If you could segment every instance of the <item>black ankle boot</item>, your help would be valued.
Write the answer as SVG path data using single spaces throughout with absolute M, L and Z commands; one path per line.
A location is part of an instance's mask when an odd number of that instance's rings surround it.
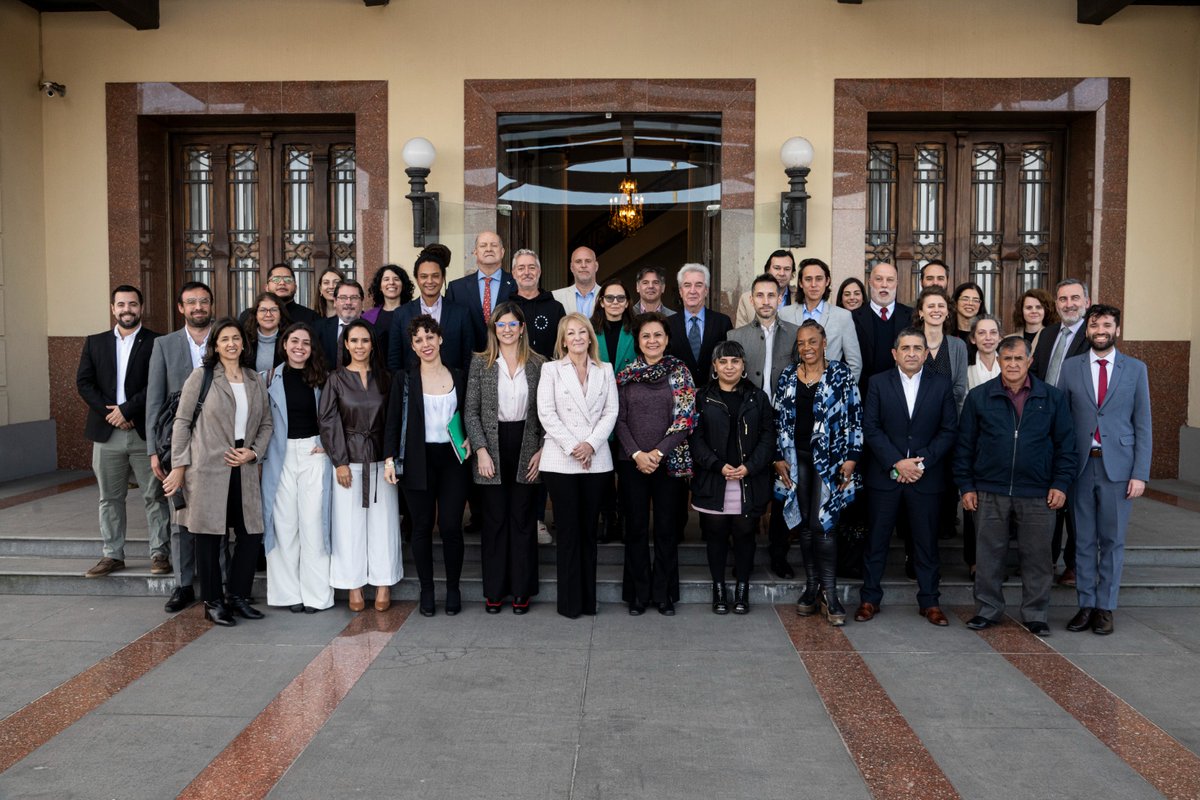
M 822 610 L 831 625 L 840 626 L 845 624 L 846 613 L 838 598 L 836 574 L 837 550 L 837 542 L 834 534 L 816 534 L 813 547 L 821 585 L 820 599 Z
M 749 613 L 750 608 L 749 599 L 749 586 L 748 582 L 738 581 L 735 587 L 735 596 L 733 609 L 733 613 L 741 615 Z
M 205 610 L 204 615 L 206 619 L 219 626 L 228 627 L 236 626 L 236 622 L 230 613 L 229 609 L 222 602 L 204 601 Z
M 432 587 L 426 588 L 422 587 L 420 591 L 419 604 L 419 611 L 422 616 L 431 617 L 436 613 L 435 604 L 435 593 Z
M 462 606 L 460 589 L 457 587 L 447 587 L 445 613 L 449 616 L 457 615 L 461 610 Z
M 238 596 L 229 596 L 227 599 L 227 605 L 232 611 L 232 612 L 245 619 L 254 620 L 261 619 L 265 616 L 263 613 L 249 604 L 247 598 Z
M 712 586 L 712 612 L 719 615 L 726 615 L 729 611 L 727 586 L 722 582 L 714 582 Z

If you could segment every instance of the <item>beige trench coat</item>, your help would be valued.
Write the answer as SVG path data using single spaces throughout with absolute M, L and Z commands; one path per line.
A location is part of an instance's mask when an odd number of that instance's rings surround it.
M 176 512 L 176 522 L 194 533 L 223 534 L 226 530 L 226 514 L 230 469 L 224 462 L 223 453 L 234 446 L 235 400 L 223 367 L 218 363 L 214 369 L 213 381 L 194 429 L 188 430 L 203 379 L 203 369 L 194 370 L 182 387 L 172 435 L 172 466 L 187 466 L 184 476 L 184 494 L 187 506 Z M 248 407 L 245 445 L 253 450 L 260 461 L 265 456 L 273 428 L 265 383 L 251 368 L 243 370 Z M 251 463 L 241 469 L 241 478 L 244 522 L 248 533 L 259 534 L 264 530 L 258 463 Z

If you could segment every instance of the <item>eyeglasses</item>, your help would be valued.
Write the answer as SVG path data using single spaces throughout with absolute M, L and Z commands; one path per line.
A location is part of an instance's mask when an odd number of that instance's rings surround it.
M 334 298 L 338 301 L 361 301 L 362 297 L 358 295 L 338 295 Z
M 520 327 L 521 323 L 515 320 L 510 321 L 499 321 L 495 322 L 496 329 L 515 329 Z
M 203 307 L 211 306 L 212 302 L 211 298 L 190 298 L 182 301 L 183 306 L 194 307 L 196 306 Z
M 268 279 L 268 282 L 272 284 L 294 284 L 296 279 L 286 276 L 273 276 Z
M 607 294 L 602 296 L 602 301 L 612 304 L 627 302 L 628 298 L 624 295 L 609 295 Z
M 260 314 L 273 316 L 279 314 L 279 309 L 275 307 L 260 307 L 256 312 Z

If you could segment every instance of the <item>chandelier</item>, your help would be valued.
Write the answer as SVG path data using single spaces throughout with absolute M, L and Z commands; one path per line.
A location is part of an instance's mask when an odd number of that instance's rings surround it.
M 644 196 L 638 194 L 638 185 L 628 173 L 621 181 L 618 187 L 619 195 L 609 198 L 610 216 L 608 226 L 625 237 L 635 234 L 644 224 L 643 213 Z

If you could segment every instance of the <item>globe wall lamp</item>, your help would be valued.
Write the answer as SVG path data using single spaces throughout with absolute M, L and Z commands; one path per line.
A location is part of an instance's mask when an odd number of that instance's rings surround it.
M 784 142 L 780 151 L 780 157 L 790 184 L 790 190 L 781 194 L 781 248 L 802 248 L 806 246 L 807 202 L 810 196 L 806 191 L 806 184 L 814 154 L 812 144 L 804 137 L 793 137 Z
M 436 149 L 430 141 L 420 136 L 407 141 L 402 150 L 402 157 L 407 166 L 406 171 L 412 191 L 405 197 L 412 202 L 413 212 L 413 236 L 414 246 L 422 248 L 437 241 L 439 234 L 439 193 L 426 191 L 427 180 L 436 156 Z

